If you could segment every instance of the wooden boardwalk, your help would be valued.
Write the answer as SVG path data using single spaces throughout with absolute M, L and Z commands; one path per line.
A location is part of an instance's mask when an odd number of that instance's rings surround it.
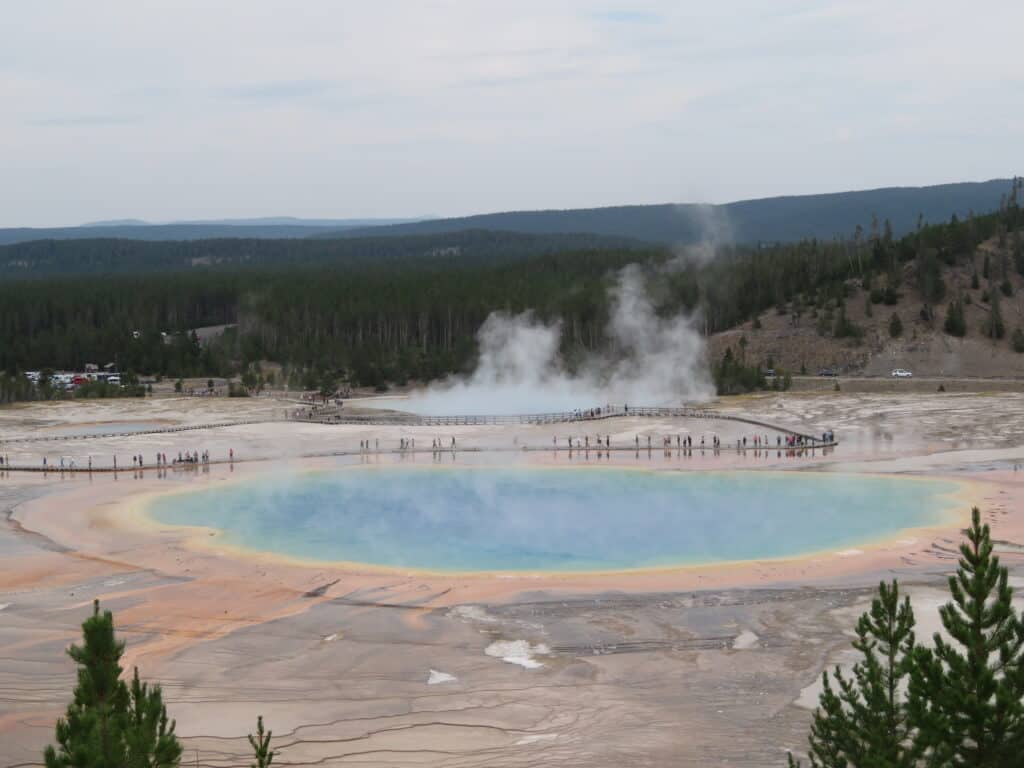
M 255 424 L 274 423 L 283 420 L 259 419 L 239 420 L 170 427 L 157 428 L 146 430 L 99 432 L 75 435 L 65 435 L 25 436 L 4 437 L 0 440 L 0 444 L 9 443 L 30 443 L 85 440 L 115 437 L 125 437 L 158 434 L 166 434 Z
M 395 411 L 382 411 L 378 413 L 350 413 L 341 408 L 329 407 L 309 413 L 304 409 L 288 412 L 286 419 L 255 419 L 226 421 L 135 431 L 115 431 L 77 435 L 17 436 L 0 438 L 0 453 L 5 444 L 41 443 L 176 433 L 287 421 L 327 425 L 438 427 L 502 425 L 542 425 L 587 423 L 625 417 L 675 419 L 691 419 L 738 422 L 800 438 L 804 444 L 797 446 L 780 446 L 779 450 L 803 451 L 836 447 L 837 442 L 757 419 L 693 407 L 646 407 L 605 406 L 607 407 L 574 411 L 508 415 L 454 415 L 428 416 Z M 0 471 L 59 472 L 127 472 L 129 467 L 46 466 L 0 465 Z M 302 458 L 341 456 L 451 452 L 448 449 L 386 449 L 344 450 L 304 454 Z M 454 451 L 461 453 L 516 451 L 520 452 L 568 450 L 570 454 L 589 452 L 589 449 L 534 446 L 523 445 L 516 448 L 459 447 Z M 162 467 L 162 471 L 195 471 L 214 464 L 230 464 L 241 459 L 209 461 L 206 465 L 181 464 Z M 608 453 L 664 450 L 664 446 L 617 446 L 591 449 Z M 772 446 L 721 445 L 718 450 L 771 450 Z M 705 452 L 705 447 L 695 446 L 684 450 Z
M 620 417 L 698 419 L 732 421 L 744 423 L 785 434 L 798 436 L 821 445 L 821 437 L 805 433 L 764 421 L 747 417 L 730 415 L 711 410 L 687 406 L 676 407 L 614 406 L 574 411 L 527 414 L 495 415 L 449 415 L 431 416 L 400 412 L 382 412 L 378 414 L 349 414 L 340 409 L 314 413 L 308 417 L 294 416 L 295 420 L 314 423 L 385 426 L 389 425 L 438 427 L 453 426 L 519 425 L 542 425 L 598 421 Z

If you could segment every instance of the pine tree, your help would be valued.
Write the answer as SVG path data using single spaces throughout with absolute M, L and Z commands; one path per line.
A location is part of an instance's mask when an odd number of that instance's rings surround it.
M 915 645 L 913 629 L 915 622 L 909 599 L 899 600 L 898 585 L 894 580 L 890 586 L 882 583 L 869 611 L 860 617 L 853 646 L 863 657 L 853 668 L 851 677 L 844 676 L 837 666 L 833 673 L 835 688 L 827 671 L 823 673 L 823 691 L 811 728 L 809 758 L 813 768 L 913 768 L 919 751 L 911 731 L 901 691 L 902 682 L 910 675 Z M 789 756 L 789 766 L 800 765 Z
M 58 720 L 55 731 L 58 749 L 48 745 L 44 757 L 47 768 L 102 768 L 125 765 L 124 743 L 120 737 L 124 713 L 128 704 L 128 689 L 120 678 L 122 669 L 119 663 L 124 651 L 124 643 L 115 639 L 112 615 L 108 610 L 100 614 L 98 599 L 94 604 L 94 614 L 82 624 L 83 646 L 72 645 L 66 652 L 78 664 L 77 685 L 64 718 Z
M 890 319 L 889 326 L 889 333 L 891 338 L 896 338 L 902 335 L 903 329 L 902 321 L 897 313 L 893 313 Z
M 258 716 L 256 735 L 249 734 L 248 739 L 253 749 L 256 762 L 252 763 L 252 768 L 267 768 L 271 765 L 275 752 L 269 748 L 272 735 L 272 731 L 264 731 L 263 721 L 262 716 Z
M 173 768 L 179 764 L 181 748 L 174 734 L 174 721 L 168 722 L 159 686 L 151 688 L 140 682 L 136 668 L 130 690 L 121 678 L 122 669 L 119 663 L 126 646 L 115 637 L 112 613 L 100 612 L 98 599 L 94 604 L 94 614 L 83 623 L 83 646 L 72 645 L 67 653 L 78 664 L 77 685 L 65 716 L 58 721 L 55 729 L 58 747 L 48 746 L 44 754 L 46 768 Z
M 918 729 L 918 744 L 925 751 L 927 765 L 984 768 L 1020 764 L 1024 741 L 1024 627 L 1011 605 L 1012 589 L 1008 584 L 1008 573 L 993 553 L 989 525 L 981 526 L 979 509 L 972 509 L 972 526 L 966 531 L 968 541 L 960 546 L 961 557 L 956 575 L 948 580 L 953 601 L 939 609 L 942 623 L 953 642 L 948 642 L 936 632 L 933 650 L 921 647 L 915 650 L 908 709 L 912 724 Z
M 1002 317 L 1000 305 L 999 293 L 993 289 L 989 291 L 990 310 L 989 315 L 983 325 L 983 333 L 994 341 L 1002 338 L 1005 334 L 1005 325 Z
M 944 329 L 946 333 L 953 336 L 962 337 L 966 334 L 966 322 L 963 303 L 960 298 L 952 300 L 947 309 L 947 313 L 944 325 Z
M 1018 327 L 1014 332 L 1011 338 L 1011 346 L 1014 351 L 1018 353 L 1024 353 L 1024 329 Z
M 159 684 L 149 688 L 148 684 L 140 682 L 137 668 L 135 668 L 130 691 L 130 701 L 124 731 L 127 759 L 125 765 L 129 768 L 171 768 L 178 765 L 183 749 L 175 736 L 175 721 L 168 722 L 166 709 L 162 701 L 162 692 Z

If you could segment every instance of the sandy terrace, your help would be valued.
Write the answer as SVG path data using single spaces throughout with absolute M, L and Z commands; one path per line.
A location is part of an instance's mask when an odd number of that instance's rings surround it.
M 569 427 L 464 427 L 447 431 L 270 423 L 169 435 L 142 435 L 40 444 L 16 441 L 41 430 L 100 422 L 210 423 L 281 409 L 279 402 L 176 399 L 68 407 L 57 414 L 42 405 L 0 411 L 7 455 L 31 464 L 58 457 L 209 450 L 216 459 L 233 449 L 241 461 L 206 472 L 131 472 L 92 475 L 4 473 L 0 478 L 0 509 L 8 511 L 0 542 L 0 765 L 37 764 L 72 687 L 73 667 L 62 653 L 96 596 L 112 609 L 142 675 L 163 683 L 188 754 L 208 766 L 246 765 L 244 735 L 261 712 L 276 731 L 282 764 L 487 766 L 566 765 L 780 765 L 786 748 L 803 748 L 814 684 L 825 664 L 848 661 L 848 630 L 878 579 L 898 575 L 924 612 L 941 602 L 942 577 L 955 564 L 956 529 L 935 530 L 864 551 L 790 560 L 606 576 L 434 576 L 363 569 L 297 566 L 273 558 L 232 556 L 189 542 L 178 530 L 138 528 L 124 512 L 142 495 L 285 469 L 355 461 L 481 461 L 466 449 L 501 449 L 501 461 L 620 464 L 669 470 L 729 467 L 913 472 L 955 476 L 968 482 L 963 502 L 981 505 L 1013 573 L 1022 577 L 1024 474 L 1012 470 L 1024 457 L 1020 438 L 1022 395 L 891 396 L 830 394 L 747 397 L 719 407 L 810 431 L 834 427 L 842 443 L 835 452 L 793 457 L 773 450 L 682 455 L 661 450 L 661 435 L 716 433 L 729 442 L 754 431 L 737 424 L 626 419 Z M 642 446 L 600 457 L 594 452 L 520 451 L 597 433 L 611 435 L 613 446 Z M 405 436 L 427 453 L 358 458 L 360 441 L 376 441 L 388 452 Z M 455 436 L 461 452 L 432 456 L 429 442 Z

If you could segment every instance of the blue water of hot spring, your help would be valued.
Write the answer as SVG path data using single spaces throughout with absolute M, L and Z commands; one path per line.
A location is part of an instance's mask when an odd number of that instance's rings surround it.
M 148 509 L 151 516 L 166 524 L 217 528 L 226 544 L 303 559 L 352 562 L 437 571 L 578 571 L 631 569 L 782 557 L 853 547 L 884 539 L 903 529 L 938 524 L 948 520 L 957 484 L 948 481 L 826 473 L 714 472 L 666 472 L 613 469 L 349 467 L 336 470 L 282 475 L 156 498 Z

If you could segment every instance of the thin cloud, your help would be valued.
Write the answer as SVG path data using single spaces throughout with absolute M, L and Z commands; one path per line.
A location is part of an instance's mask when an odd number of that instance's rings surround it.
M 70 127 L 116 125 L 133 125 L 139 123 L 143 120 L 142 115 L 110 115 L 97 114 L 93 115 L 82 115 L 60 116 L 26 119 L 23 124 L 34 127 Z
M 338 87 L 337 83 L 329 81 L 309 79 L 252 83 L 224 88 L 218 92 L 225 98 L 242 101 L 266 103 L 276 103 L 306 99 L 312 97 L 319 97 Z
M 592 17 L 598 20 L 618 24 L 656 24 L 664 19 L 661 15 L 650 12 L 619 9 L 621 10 L 612 10 L 595 13 Z
M 1019 151 L 1019 128 L 1024 119 L 1024 81 L 1005 64 L 1024 22 L 1024 3 L 993 3 L 986 14 L 965 14 L 957 4 L 910 0 L 896 5 L 878 0 L 738 0 L 726 4 L 692 0 L 522 0 L 514 4 L 393 0 L 359 3 L 247 0 L 243 15 L 234 4 L 187 0 L 173 4 L 107 0 L 100 4 L 65 3 L 56 27 L 44 3 L 9 3 L 0 71 L 4 110 L 0 125 L 0 163 L 6 183 L 0 190 L 1 225 L 43 225 L 112 218 L 182 219 L 271 216 L 287 211 L 312 218 L 403 217 L 429 208 L 447 216 L 498 210 L 717 200 L 1007 176 Z M 246 44 L 224 48 L 227 35 Z

